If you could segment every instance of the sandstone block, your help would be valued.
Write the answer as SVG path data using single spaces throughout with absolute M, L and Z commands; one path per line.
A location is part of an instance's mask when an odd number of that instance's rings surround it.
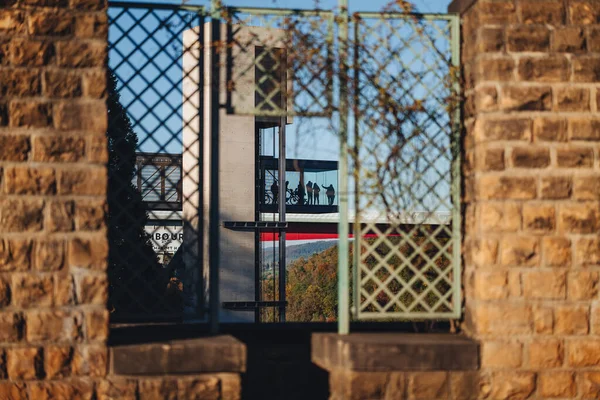
M 0 278 L 0 307 L 6 307 L 10 304 L 11 300 L 11 293 L 10 282 L 6 279 Z
M 25 239 L 12 239 L 10 240 L 0 240 L 0 271 L 24 271 L 29 269 L 31 262 L 31 255 L 32 241 Z
M 108 30 L 108 22 L 106 14 L 83 14 L 77 16 L 75 22 L 75 30 L 74 32 L 76 37 L 87 38 L 103 38 L 107 36 Z
M 582 399 L 589 400 L 594 400 L 600 398 L 600 372 L 592 371 L 588 371 L 584 372 L 580 372 L 578 375 L 579 377 L 580 389 L 580 394 Z
M 523 81 L 544 82 L 567 82 L 570 78 L 570 66 L 566 57 L 562 56 L 544 57 L 525 57 L 520 60 L 518 71 L 519 79 Z
M 568 365 L 574 367 L 581 367 L 596 366 L 600 365 L 600 341 L 596 339 L 587 338 L 585 339 L 578 339 L 567 342 Z
M 34 144 L 33 161 L 51 162 L 75 162 L 81 160 L 85 154 L 85 140 L 80 137 L 58 136 L 48 135 L 34 137 Z
M 588 50 L 591 52 L 600 52 L 600 27 L 594 26 L 590 26 L 587 30 L 587 42 Z
M 554 32 L 553 41 L 553 50 L 558 52 L 575 53 L 585 52 L 586 46 L 586 37 L 583 30 L 579 27 L 567 26 L 569 27 L 557 27 Z
M 514 203 L 482 203 L 480 207 L 480 214 L 479 216 L 482 232 L 515 232 L 521 229 L 521 208 L 520 204 Z
M 96 69 L 94 70 L 88 70 L 84 73 L 83 78 L 83 92 L 86 97 L 93 98 L 103 98 L 106 94 L 106 74 L 103 69 Z
M 555 207 L 552 205 L 528 203 L 523 205 L 523 226 L 525 230 L 534 233 L 546 233 L 554 231 L 556 227 L 556 214 Z
M 577 200 L 600 200 L 600 176 L 578 176 L 574 177 L 573 198 Z
M 72 231 L 74 227 L 74 201 L 53 201 L 48 204 L 48 211 L 45 225 L 47 230 L 54 232 L 60 231 L 61 232 L 65 232 Z
M 600 81 L 600 57 L 580 56 L 572 59 L 573 73 L 573 82 L 585 82 L 594 83 Z
M 56 128 L 62 130 L 84 130 L 100 134 L 105 134 L 107 127 L 107 115 L 105 111 L 106 107 L 104 102 L 82 103 L 59 103 L 54 106 L 54 120 Z
M 600 140 L 600 119 L 570 119 L 571 137 L 572 140 L 590 141 L 596 141 Z
M 486 239 L 479 240 L 470 242 L 470 245 L 466 252 L 469 253 L 472 261 L 476 266 L 486 266 L 495 265 L 496 263 L 498 252 L 498 243 L 496 240 Z
M 44 366 L 47 378 L 52 379 L 62 378 L 70 376 L 72 371 L 72 363 L 75 350 L 69 346 L 47 346 L 44 351 Z
M 572 24 L 577 25 L 583 25 L 596 24 L 600 22 L 600 7 L 595 1 L 585 0 L 571 0 L 569 3 L 569 10 L 570 20 Z
M 56 306 L 74 305 L 76 302 L 75 285 L 73 276 L 69 274 L 55 274 L 55 297 L 54 302 Z
M 148 400 L 169 398 L 170 394 L 178 393 L 177 384 L 176 380 L 170 379 L 153 378 L 151 379 L 141 379 L 138 381 L 139 395 L 138 400 Z
M 486 81 L 494 82 L 499 81 L 509 81 L 514 80 L 515 61 L 509 57 L 503 57 L 501 58 L 496 57 L 492 58 L 481 58 L 476 61 L 475 68 L 476 73 L 475 78 L 478 83 Z
M 52 124 L 51 105 L 47 103 L 35 101 L 11 101 L 9 110 L 10 120 L 10 125 L 14 127 L 37 128 L 46 127 Z
M 48 97 L 60 98 L 79 97 L 82 93 L 82 80 L 80 75 L 72 71 L 66 70 L 49 70 L 44 73 L 44 94 Z
M 477 53 L 498 52 L 503 51 L 504 47 L 504 29 L 500 28 L 492 27 L 481 27 L 477 33 L 476 44 L 475 44 Z
M 410 374 L 408 380 L 408 398 L 416 400 L 425 400 L 435 398 L 447 398 L 449 395 L 449 378 L 447 372 L 421 372 Z
M 22 314 L 13 312 L 7 311 L 5 312 L 0 312 L 0 341 L 4 343 L 8 343 L 17 342 L 22 339 L 22 333 L 24 322 Z
M 533 311 L 533 316 L 534 332 L 541 334 L 549 334 L 553 332 L 554 325 L 554 321 L 553 312 L 552 308 L 541 306 L 534 306 Z
M 468 400 L 477 400 L 481 392 L 482 381 L 479 372 L 453 372 L 450 374 L 451 382 L 451 392 L 455 399 Z
M 65 246 L 63 240 L 50 239 L 45 240 L 37 240 L 35 243 L 33 253 L 33 265 L 36 270 L 41 271 L 58 271 L 63 267 L 65 255 Z
M 472 318 L 476 325 L 475 329 L 477 333 L 486 334 L 504 335 L 517 334 L 524 334 L 531 333 L 533 328 L 531 307 L 527 305 L 511 303 L 502 303 L 498 302 L 493 304 L 485 304 L 477 305 L 472 311 Z
M 563 88 L 556 88 L 554 92 L 555 100 L 556 98 L 557 111 L 573 111 L 571 112 L 580 111 L 590 111 L 590 91 L 586 88 L 567 87 Z
M 76 279 L 77 293 L 77 297 L 81 305 L 83 304 L 106 305 L 108 298 L 108 283 L 106 275 L 102 274 L 103 275 L 86 275 L 80 276 Z
M 3 75 L 0 79 L 0 94 L 4 96 L 26 97 L 39 95 L 41 86 L 41 81 L 39 71 L 36 69 L 22 68 L 16 69 L 8 69 L 3 71 Z
M 587 306 L 579 306 L 563 305 L 557 307 L 554 314 L 555 316 L 555 333 L 567 335 L 586 335 L 589 331 L 589 310 Z
M 528 358 L 530 367 L 535 368 L 554 368 L 562 365 L 564 357 L 564 349 L 562 341 L 555 339 L 534 339 L 529 345 Z
M 577 395 L 577 388 L 574 373 L 572 372 L 564 372 L 544 372 L 540 374 L 538 382 L 540 395 L 545 397 L 560 398 L 571 398 Z
M 39 11 L 28 16 L 28 28 L 30 34 L 35 36 L 42 35 L 49 35 L 54 36 L 63 35 L 67 35 L 72 32 L 73 18 L 68 12 L 61 12 L 51 11 L 49 12 Z
M 563 25 L 565 21 L 565 15 L 566 15 L 564 6 L 562 2 L 551 2 L 547 1 L 542 3 L 538 2 L 525 2 L 521 3 L 521 21 L 526 24 L 536 24 Z
M 87 152 L 88 160 L 91 162 L 106 164 L 108 161 L 108 150 L 107 141 L 105 137 L 99 136 L 93 136 L 88 139 L 88 148 Z
M 559 167 L 568 168 L 589 168 L 593 166 L 594 160 L 593 148 L 583 147 L 576 147 L 572 146 L 568 148 L 559 148 L 556 150 L 557 164 Z
M 25 136 L 7 135 L 0 135 L 0 160 L 7 161 L 26 161 L 30 150 L 31 149 L 29 137 Z
M 574 271 L 569 273 L 568 278 L 568 298 L 571 300 L 592 300 L 597 298 L 598 292 L 598 286 L 600 279 L 599 273 L 596 271 L 589 271 L 586 270 L 582 271 Z
M 104 235 L 101 235 L 96 238 L 92 239 L 75 238 L 70 241 L 69 246 L 69 262 L 70 266 L 75 267 L 87 268 L 101 270 L 105 270 L 108 254 L 108 245 L 107 240 Z
M 503 170 L 505 167 L 505 160 L 504 162 L 505 154 L 504 149 L 487 149 L 482 155 L 483 161 L 482 166 L 483 170 L 489 170 L 487 171 L 498 170 Z
M 563 118 L 538 118 L 534 120 L 533 129 L 535 141 L 545 142 L 549 141 L 565 142 L 568 140 L 567 120 Z
M 43 307 L 47 307 L 53 305 L 53 286 L 54 284 L 52 276 L 25 274 L 13 274 L 11 288 L 12 286 L 12 305 L 25 308 L 38 306 Z
M 513 371 L 509 372 L 496 372 L 492 374 L 490 388 L 490 399 L 528 399 L 534 392 L 536 388 L 536 377 L 535 373 L 529 372 L 522 372 Z
M 53 168 L 47 167 L 36 167 L 17 166 L 5 168 L 5 184 L 4 188 L 6 193 L 24 195 L 22 194 L 39 195 L 48 195 L 56 193 L 56 176 Z
M 7 7 L 0 12 L 0 33 L 13 35 L 25 32 L 24 31 L 24 13 L 20 10 L 9 9 L 6 4 L 5 7 Z
M 66 41 L 57 43 L 57 52 L 59 56 L 58 61 L 59 66 L 63 67 L 78 68 L 101 67 L 103 66 L 107 55 L 106 52 L 106 44 L 101 42 L 88 42 Z
M 550 166 L 550 151 L 548 148 L 538 147 L 517 147 L 513 148 L 511 157 L 513 166 L 517 168 L 544 168 Z
M 552 91 L 550 87 L 512 86 L 502 87 L 502 95 L 499 104 L 500 109 L 507 111 L 550 111 L 552 107 Z
M 500 261 L 503 266 L 523 266 L 527 267 L 536 266 L 539 264 L 540 256 L 539 240 L 532 237 L 525 237 L 509 236 L 502 239 L 500 247 Z
M 597 231 L 600 223 L 599 218 L 599 208 L 600 204 L 596 202 L 578 202 L 580 203 L 565 204 L 560 207 L 559 216 L 559 231 L 571 233 L 593 233 Z
M 529 141 L 532 133 L 532 122 L 528 119 L 499 119 L 493 120 L 489 119 L 485 119 L 477 122 L 475 133 L 476 138 L 479 142 L 484 141 L 499 141 L 510 140 Z
M 105 7 L 104 1 L 100 0 L 70 0 L 69 3 L 70 7 L 82 10 L 96 11 L 101 10 Z
M 477 183 L 478 195 L 480 199 L 497 200 L 508 199 L 517 200 L 525 200 L 534 199 L 537 195 L 537 188 L 536 179 L 532 177 L 504 176 L 486 175 L 479 178 Z
M 4 381 L 0 383 L 0 398 L 10 400 L 28 400 L 27 388 L 24 382 L 18 382 Z
M 40 400 L 70 399 L 92 400 L 95 398 L 94 391 L 94 382 L 88 379 L 68 379 L 70 380 L 54 381 L 49 381 L 33 382 L 29 385 L 31 397 Z
M 44 66 L 53 64 L 55 59 L 55 50 L 53 45 L 50 41 L 44 40 L 30 39 L 14 38 L 11 42 L 10 53 L 12 56 L 12 64 L 18 66 Z
M 521 26 L 513 26 L 507 30 L 508 46 L 508 50 L 514 52 L 545 52 L 549 50 L 550 42 L 550 32 L 548 28 L 544 26 L 537 26 L 523 25 Z
M 575 260 L 576 264 L 581 265 L 600 265 L 600 241 L 596 238 L 580 238 L 576 240 L 575 253 Z
M 81 326 L 81 321 L 78 315 L 70 312 L 59 310 L 54 310 L 50 311 L 29 311 L 26 315 L 26 338 L 28 342 L 54 341 L 57 342 L 72 342 L 80 338 Z
M 59 194 L 90 195 L 104 196 L 106 192 L 107 178 L 107 172 L 104 166 L 92 167 L 87 168 L 63 170 L 60 175 L 59 182 Z
M 523 361 L 522 358 L 523 347 L 522 343 L 517 342 L 495 341 L 487 341 L 482 343 L 481 354 L 481 368 L 517 368 L 521 366 Z
M 78 346 L 75 352 L 73 360 L 73 367 L 74 373 L 81 376 L 103 377 L 107 374 L 108 352 L 106 346 L 103 344 L 98 344 L 96 345 L 82 345 Z
M 508 286 L 508 273 L 501 271 L 475 271 L 472 276 L 474 289 L 475 298 L 483 300 L 489 300 L 502 299 L 507 297 L 509 293 Z
M 97 393 L 98 395 L 98 400 L 137 400 L 136 392 L 137 390 L 137 381 L 133 379 L 129 379 L 118 377 L 109 377 L 109 378 L 101 380 L 98 385 Z
M 525 298 L 534 299 L 566 299 L 566 274 L 561 270 L 536 270 L 524 272 L 522 276 L 523 282 L 524 294 Z
M 494 25 L 503 25 L 509 23 L 513 23 L 517 21 L 517 15 L 515 6 L 513 2 L 505 1 L 496 1 L 492 2 L 487 2 L 478 4 L 477 15 L 481 25 L 485 25 L 489 24 Z
M 82 201 L 77 203 L 75 215 L 76 226 L 77 230 L 87 231 L 89 230 L 93 231 L 101 229 L 105 226 L 105 217 L 107 210 L 105 201 Z
M 541 195 L 542 199 L 565 199 L 571 197 L 572 187 L 572 179 L 567 176 L 561 176 L 557 177 L 545 177 L 541 178 Z
M 8 375 L 11 380 L 23 380 L 39 378 L 43 375 L 43 356 L 40 348 L 9 348 L 7 351 L 7 367 Z
M 109 318 L 109 314 L 107 310 L 93 310 L 85 313 L 85 326 L 86 338 L 91 341 L 104 341 L 108 336 Z
M 565 267 L 571 265 L 571 242 L 568 238 L 558 237 L 545 237 L 542 239 L 542 243 L 544 258 L 544 264 L 547 266 Z

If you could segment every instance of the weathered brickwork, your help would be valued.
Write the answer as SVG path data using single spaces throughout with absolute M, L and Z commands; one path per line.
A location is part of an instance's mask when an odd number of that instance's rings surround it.
M 121 377 L 109 372 L 109 353 L 106 343 L 109 332 L 107 304 L 108 296 L 107 266 L 108 248 L 106 223 L 107 149 L 106 69 L 108 20 L 106 0 L 8 0 L 0 3 L 0 400 L 99 399 L 239 399 L 241 394 L 240 373 L 187 374 L 174 376 L 155 374 Z
M 600 0 L 477 0 L 462 15 L 462 46 L 466 96 L 464 150 L 465 202 L 464 269 L 466 315 L 463 330 L 481 343 L 481 371 L 477 378 L 478 388 L 471 398 L 502 399 L 600 398 L 600 317 L 598 296 L 600 267 L 600 89 Z
M 107 114 L 105 102 L 107 31 L 106 3 L 102 0 L 87 1 L 65 0 L 22 0 L 3 2 L 0 8 L 0 344 L 0 399 L 52 399 L 97 398 L 107 372 L 108 313 L 106 309 L 107 291 L 107 244 L 105 218 L 106 188 L 106 152 L 96 150 L 106 146 L 105 138 Z

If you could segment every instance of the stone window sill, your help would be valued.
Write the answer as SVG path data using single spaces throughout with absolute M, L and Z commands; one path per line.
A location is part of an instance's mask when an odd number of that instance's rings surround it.
M 244 344 L 233 337 L 228 335 L 209 337 L 134 345 L 123 345 L 110 347 L 110 373 L 114 375 L 160 375 L 183 374 L 219 373 L 245 373 L 246 361 L 246 349 Z
M 312 339 L 312 361 L 320 367 L 329 371 L 340 369 L 355 371 L 374 372 L 401 371 L 462 371 L 479 370 L 479 346 L 477 342 L 463 336 L 448 334 L 409 334 L 379 333 L 367 334 L 357 333 L 348 335 L 328 334 L 313 334 Z

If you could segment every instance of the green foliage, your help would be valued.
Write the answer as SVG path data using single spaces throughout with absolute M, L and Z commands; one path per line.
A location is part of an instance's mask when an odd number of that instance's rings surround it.
M 108 75 L 108 125 L 107 136 L 109 156 L 108 166 L 108 221 L 109 257 L 108 268 L 110 306 L 116 314 L 147 313 L 159 312 L 164 306 L 162 301 L 168 282 L 168 276 L 159 263 L 151 245 L 150 238 L 144 229 L 147 219 L 141 195 L 134 186 L 132 182 L 135 172 L 136 149 L 138 140 L 131 123 L 120 101 L 120 96 L 117 90 L 117 80 L 111 70 Z

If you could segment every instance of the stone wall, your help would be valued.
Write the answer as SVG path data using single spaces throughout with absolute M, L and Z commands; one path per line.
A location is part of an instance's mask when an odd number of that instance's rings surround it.
M 464 274 L 466 305 L 464 332 L 481 342 L 481 371 L 480 396 L 492 399 L 600 398 L 600 305 L 597 300 L 600 265 L 600 146 L 600 1 L 564 0 L 478 0 L 463 2 L 462 16 L 463 35 L 462 46 L 466 96 L 464 150 L 465 203 Z
M 106 198 L 106 143 L 105 69 L 107 38 L 106 4 L 101 0 L 7 0 L 0 7 L 0 326 L 0 399 L 90 398 L 98 381 L 106 374 L 107 354 L 106 341 L 108 330 L 106 259 L 108 251 L 104 218 Z
M 105 224 L 107 179 L 107 110 L 106 106 L 107 6 L 105 0 L 5 0 L 0 3 L 0 399 L 175 399 L 238 399 L 241 391 L 240 374 L 246 360 L 241 356 L 237 371 L 217 370 L 203 371 L 187 359 L 187 371 L 179 375 L 170 375 L 168 370 L 151 373 L 118 374 L 108 367 L 115 359 L 106 344 L 109 332 L 107 304 L 108 286 L 106 270 L 108 253 L 107 229 Z M 231 345 L 244 355 L 243 345 L 238 342 Z M 208 339 L 209 348 L 216 348 L 213 339 Z M 170 346 L 157 344 L 163 349 Z

